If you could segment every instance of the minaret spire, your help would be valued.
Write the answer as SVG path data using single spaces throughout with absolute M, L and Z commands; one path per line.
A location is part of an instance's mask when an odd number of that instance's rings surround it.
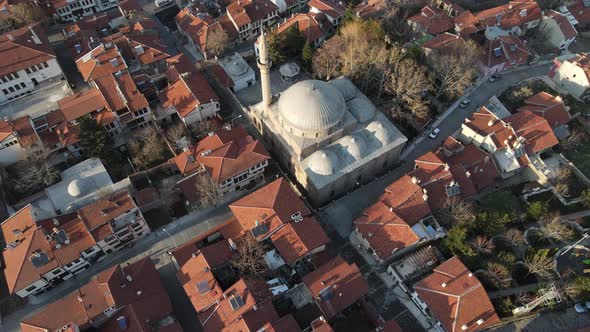
M 272 101 L 272 95 L 270 85 L 270 68 L 272 64 L 269 58 L 268 51 L 268 45 L 266 39 L 266 35 L 264 31 L 262 31 L 258 39 L 259 49 L 259 55 L 258 66 L 260 70 L 261 80 L 261 85 L 263 104 L 264 109 L 266 112 Z

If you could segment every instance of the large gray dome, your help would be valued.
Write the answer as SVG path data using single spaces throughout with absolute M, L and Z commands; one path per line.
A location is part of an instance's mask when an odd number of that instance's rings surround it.
M 304 132 L 323 131 L 335 126 L 343 117 L 346 111 L 346 107 L 344 99 L 339 90 L 332 86 L 322 81 L 316 80 L 307 80 L 296 83 L 285 91 L 281 96 L 278 102 L 279 113 L 284 121 L 289 125 Z

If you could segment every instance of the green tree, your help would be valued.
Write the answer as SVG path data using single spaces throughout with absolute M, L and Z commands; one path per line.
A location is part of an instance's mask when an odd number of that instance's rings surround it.
M 484 211 L 477 214 L 474 222 L 470 224 L 470 233 L 477 235 L 485 235 L 491 237 L 503 231 L 505 227 L 511 220 L 509 214 L 505 213 L 503 214 L 501 213 Z
M 312 63 L 314 53 L 314 49 L 308 41 L 305 41 L 301 54 L 302 62 L 306 69 L 310 71 Z
M 92 158 L 94 157 L 101 158 L 105 156 L 106 135 L 104 131 L 95 120 L 88 116 L 86 116 L 81 118 L 79 122 L 80 132 L 79 137 L 80 141 L 79 144 L 84 156 L 88 158 Z
M 578 276 L 571 282 L 570 287 L 571 288 L 569 293 L 572 293 L 576 295 L 574 297 L 582 296 L 585 300 L 590 298 L 590 278 L 588 277 Z
M 343 24 L 354 20 L 356 19 L 356 17 L 354 13 L 354 7 L 353 2 L 349 2 L 343 15 L 342 22 Z
M 474 256 L 475 252 L 472 247 L 467 244 L 467 231 L 465 227 L 457 225 L 450 228 L 447 232 L 447 236 L 443 240 L 443 244 L 453 255 L 462 256 Z
M 582 200 L 582 204 L 586 207 L 590 208 L 590 189 L 586 189 L 581 193 L 580 197 Z
M 301 55 L 305 40 L 296 26 L 294 26 L 278 34 L 276 31 L 270 33 L 268 47 L 269 57 L 273 63 L 279 65 L 284 63 L 291 59 Z
M 542 218 L 548 214 L 548 208 L 546 203 L 540 201 L 537 201 L 530 203 L 527 209 L 527 215 L 530 219 L 534 220 L 538 220 Z

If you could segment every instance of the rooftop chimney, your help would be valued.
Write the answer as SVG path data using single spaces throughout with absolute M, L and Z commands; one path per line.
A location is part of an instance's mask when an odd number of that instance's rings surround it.
M 444 288 L 447 286 L 447 283 L 444 282 L 440 285 Z
M 128 282 L 132 282 L 133 280 L 132 276 L 128 275 L 126 275 L 126 279 Z
M 7 37 L 10 41 L 14 41 L 14 36 L 13 38 L 12 34 L 8 34 L 6 35 Z
M 478 319 L 476 323 L 478 326 L 483 324 L 484 322 L 484 320 L 483 319 L 479 319 L 479 321 Z
M 461 326 L 461 330 L 463 330 L 464 331 L 468 329 L 468 326 L 465 324 Z

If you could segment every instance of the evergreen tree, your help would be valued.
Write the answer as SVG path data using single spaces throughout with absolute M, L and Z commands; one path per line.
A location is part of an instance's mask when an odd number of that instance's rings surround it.
M 80 127 L 79 141 L 80 146 L 85 157 L 90 158 L 96 157 L 100 158 L 105 156 L 105 151 L 106 137 L 105 133 L 95 120 L 88 116 L 87 116 L 80 119 L 79 127 Z
M 281 33 L 277 34 L 276 31 L 270 34 L 269 39 L 268 48 L 269 56 L 273 64 L 280 65 L 300 55 L 305 41 L 303 37 L 297 28 L 294 26 Z
M 304 44 L 302 51 L 302 56 L 301 54 L 303 64 L 307 70 L 310 70 L 314 53 L 314 50 L 310 43 L 307 40 Z
M 350 2 L 346 8 L 346 9 L 343 15 L 342 22 L 343 24 L 351 21 L 355 19 L 356 17 L 353 10 L 354 6 L 353 2 Z

